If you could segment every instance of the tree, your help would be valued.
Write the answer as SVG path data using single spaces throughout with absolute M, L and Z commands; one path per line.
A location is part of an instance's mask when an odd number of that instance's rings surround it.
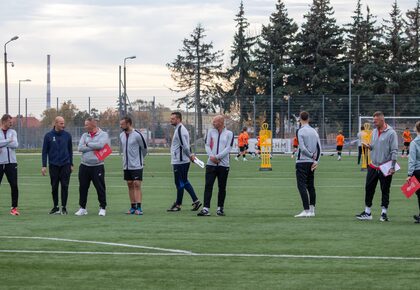
M 194 30 L 189 39 L 183 39 L 183 48 L 180 49 L 180 53 L 173 62 L 167 64 L 168 69 L 171 71 L 171 77 L 176 83 L 176 88 L 170 90 L 177 92 L 182 92 L 187 94 L 183 97 L 177 99 L 178 107 L 184 103 L 190 108 L 196 108 L 197 112 L 198 128 L 198 138 L 202 138 L 202 111 L 206 112 L 215 111 L 215 106 L 219 104 L 219 100 L 215 97 L 217 88 L 216 85 L 222 66 L 222 51 L 213 51 L 213 46 L 212 42 L 208 43 L 203 42 L 206 36 L 204 28 L 199 24 Z
M 241 1 L 238 13 L 235 18 L 237 30 L 235 34 L 231 52 L 231 67 L 227 70 L 226 74 L 228 81 L 231 81 L 233 77 L 232 89 L 227 92 L 227 97 L 231 99 L 224 103 L 224 109 L 228 110 L 233 102 L 238 103 L 240 110 L 240 124 L 243 124 L 243 119 L 248 120 L 248 115 L 246 109 L 251 107 L 251 103 L 250 96 L 255 94 L 255 87 L 252 86 L 253 80 L 251 76 L 251 49 L 255 43 L 256 37 L 246 36 L 249 23 L 245 16 L 243 1 Z
M 58 112 L 58 115 L 63 117 L 67 126 L 72 126 L 73 124 L 74 119 L 78 111 L 78 108 L 73 104 L 71 100 L 69 100 L 67 101 L 62 103 L 62 104 Z
M 420 0 L 418 0 L 415 8 L 407 11 L 406 16 L 407 20 L 405 22 L 405 31 L 407 38 L 407 52 L 409 71 L 410 76 L 409 78 L 411 83 L 408 87 L 412 88 L 412 93 L 416 94 L 420 93 Z
M 346 75 L 345 70 L 345 64 L 342 57 L 345 51 L 343 43 L 342 29 L 336 25 L 336 20 L 333 16 L 334 12 L 329 0 L 313 0 L 310 10 L 304 17 L 306 21 L 302 24 L 301 31 L 297 36 L 297 43 L 294 48 L 294 60 L 297 67 L 297 77 L 299 81 L 298 92 L 302 94 L 311 94 L 309 95 L 342 93 L 345 89 L 347 85 L 345 79 Z
M 384 20 L 385 23 L 384 28 L 384 34 L 385 44 L 384 48 L 386 52 L 387 60 L 386 65 L 387 93 L 398 94 L 406 93 L 408 89 L 407 86 L 407 81 L 406 74 L 408 68 L 405 62 L 406 61 L 405 57 L 406 41 L 403 36 L 403 23 L 401 13 L 396 0 L 395 0 L 392 6 L 392 10 L 390 14 L 390 20 Z
M 281 106 L 284 101 L 284 96 L 294 93 L 293 76 L 295 70 L 292 58 L 292 49 L 295 43 L 296 34 L 298 27 L 296 23 L 289 17 L 285 5 L 282 0 L 277 0 L 276 9 L 270 16 L 269 24 L 262 27 L 262 31 L 257 43 L 257 47 L 254 54 L 255 54 L 254 68 L 257 80 L 257 91 L 262 94 L 271 95 L 271 75 L 270 68 L 272 64 L 274 71 L 273 78 L 274 95 L 275 97 L 273 107 L 274 112 L 281 111 Z M 257 108 L 263 108 L 257 114 L 261 120 L 263 115 L 268 115 L 266 109 L 270 107 L 269 98 L 256 98 Z M 274 132 L 276 131 L 273 127 Z
M 41 123 L 44 127 L 48 127 L 53 126 L 55 122 L 55 118 L 57 117 L 57 111 L 55 108 L 52 108 L 44 110 L 41 116 Z

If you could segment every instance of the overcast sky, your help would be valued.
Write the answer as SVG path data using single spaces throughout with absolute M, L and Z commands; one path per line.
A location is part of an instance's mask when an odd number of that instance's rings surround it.
M 215 49 L 223 49 L 227 61 L 235 29 L 234 18 L 238 11 L 240 0 L 207 0 L 203 1 L 183 0 L 67 0 L 56 1 L 38 0 L 0 0 L 0 40 L 2 45 L 15 35 L 19 36 L 18 40 L 7 44 L 8 61 L 14 61 L 15 67 L 8 66 L 9 94 L 9 112 L 15 115 L 18 111 L 18 81 L 29 78 L 33 82 L 21 84 L 21 112 L 24 113 L 24 98 L 28 98 L 28 112 L 39 117 L 46 104 L 46 55 L 50 53 L 52 60 L 52 103 L 55 107 L 57 97 L 60 102 L 70 99 L 82 110 L 87 109 L 90 95 L 92 107 L 102 110 L 108 107 L 115 107 L 118 94 L 118 67 L 126 56 L 137 55 L 136 59 L 127 61 L 127 91 L 130 99 L 157 97 L 157 101 L 166 105 L 171 105 L 176 96 L 167 89 L 173 85 L 165 64 L 174 59 L 182 45 L 182 40 L 189 35 L 199 22 L 207 31 L 208 41 L 213 41 Z M 251 24 L 250 33 L 257 34 L 262 24 L 266 24 L 270 15 L 275 9 L 276 0 L 244 0 L 246 16 Z M 348 23 L 355 8 L 355 0 L 331 0 L 339 24 Z M 308 10 L 312 0 L 284 0 L 290 16 L 301 24 L 304 15 Z M 373 14 L 378 16 L 379 22 L 388 17 L 393 0 L 362 0 L 363 5 L 369 5 Z M 4 70 L 0 69 L 0 112 L 4 112 Z M 397 0 L 403 13 L 415 6 L 417 0 Z

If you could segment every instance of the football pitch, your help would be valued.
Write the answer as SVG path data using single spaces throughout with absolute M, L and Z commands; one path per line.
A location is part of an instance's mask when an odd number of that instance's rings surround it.
M 191 199 L 186 192 L 182 211 L 173 213 L 165 212 L 175 199 L 175 188 L 168 156 L 147 156 L 143 186 L 143 204 L 144 216 L 131 216 L 124 214 L 129 206 L 127 188 L 122 178 L 121 161 L 120 156 L 112 156 L 106 160 L 106 178 L 108 205 L 106 217 L 99 217 L 96 192 L 91 185 L 87 207 L 89 215 L 81 217 L 73 216 L 78 207 L 78 193 L 77 164 L 71 179 L 68 207 L 69 216 L 48 215 L 52 202 L 48 177 L 42 177 L 40 173 L 40 156 L 34 155 L 18 155 L 20 196 L 19 207 L 22 216 L 9 216 L 10 190 L 5 176 L 0 189 L 0 289 L 274 289 L 418 289 L 420 266 L 420 225 L 413 224 L 412 215 L 418 213 L 416 196 L 406 200 L 399 188 L 406 178 L 407 160 L 399 158 L 402 169 L 394 177 L 390 196 L 389 223 L 380 222 L 380 191 L 378 186 L 374 201 L 372 221 L 365 222 L 357 221 L 354 216 L 364 210 L 364 187 L 365 175 L 356 164 L 356 158 L 344 155 L 340 162 L 334 157 L 324 156 L 316 173 L 317 202 L 315 218 L 299 219 L 292 217 L 303 209 L 296 187 L 294 161 L 288 156 L 274 156 L 272 172 L 260 172 L 258 160 L 236 161 L 232 158 L 225 208 L 226 217 L 215 216 L 217 186 L 214 190 L 210 217 L 198 217 L 190 210 Z M 204 187 L 204 170 L 192 165 L 189 179 L 202 201 Z M 81 157 L 75 156 L 77 163 Z

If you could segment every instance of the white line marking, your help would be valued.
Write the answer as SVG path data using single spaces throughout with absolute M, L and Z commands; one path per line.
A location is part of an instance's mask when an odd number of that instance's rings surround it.
M 408 261 L 420 261 L 420 257 L 397 257 L 375 256 L 339 256 L 317 255 L 298 255 L 276 254 L 245 254 L 237 253 L 239 254 L 231 253 L 203 253 L 181 252 L 176 253 L 174 252 L 162 253 L 128 252 L 99 252 L 77 251 L 55 251 L 33 250 L 0 250 L 0 253 L 8 253 L 41 254 L 53 254 L 76 255 L 112 255 L 131 256 L 135 255 L 150 256 L 195 256 L 218 257 L 253 257 L 295 259 L 304 259 L 333 260 L 375 260 Z
M 189 251 L 180 250 L 174 249 L 170 249 L 155 247 L 142 246 L 138 245 L 134 245 L 118 243 L 111 243 L 107 242 L 91 241 L 80 240 L 68 239 L 57 238 L 37 237 L 32 237 L 12 236 L 0 236 L 0 239 L 19 239 L 42 240 L 54 241 L 71 242 L 76 243 L 95 244 L 100 245 L 113 246 L 131 248 L 145 249 L 152 250 L 167 252 L 173 253 L 188 254 L 193 254 Z

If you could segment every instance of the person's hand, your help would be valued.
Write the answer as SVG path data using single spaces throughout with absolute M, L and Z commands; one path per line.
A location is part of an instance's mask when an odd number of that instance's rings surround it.
M 409 180 L 410 182 L 411 177 L 410 176 L 406 178 L 407 183 Z
M 46 167 L 42 167 L 41 171 L 42 175 L 42 176 L 46 176 L 47 168 Z
M 210 159 L 213 163 L 218 164 L 220 161 L 215 157 L 217 156 L 211 156 Z
M 71 172 L 73 172 L 74 168 L 74 166 L 71 166 Z
M 393 175 L 396 171 L 395 172 L 395 168 L 390 168 L 388 172 L 389 175 Z
M 315 171 L 317 169 L 318 165 L 318 163 L 316 162 L 314 162 L 311 167 L 311 171 Z
M 190 157 L 191 162 L 194 162 L 195 158 L 196 160 L 195 154 L 191 154 Z

